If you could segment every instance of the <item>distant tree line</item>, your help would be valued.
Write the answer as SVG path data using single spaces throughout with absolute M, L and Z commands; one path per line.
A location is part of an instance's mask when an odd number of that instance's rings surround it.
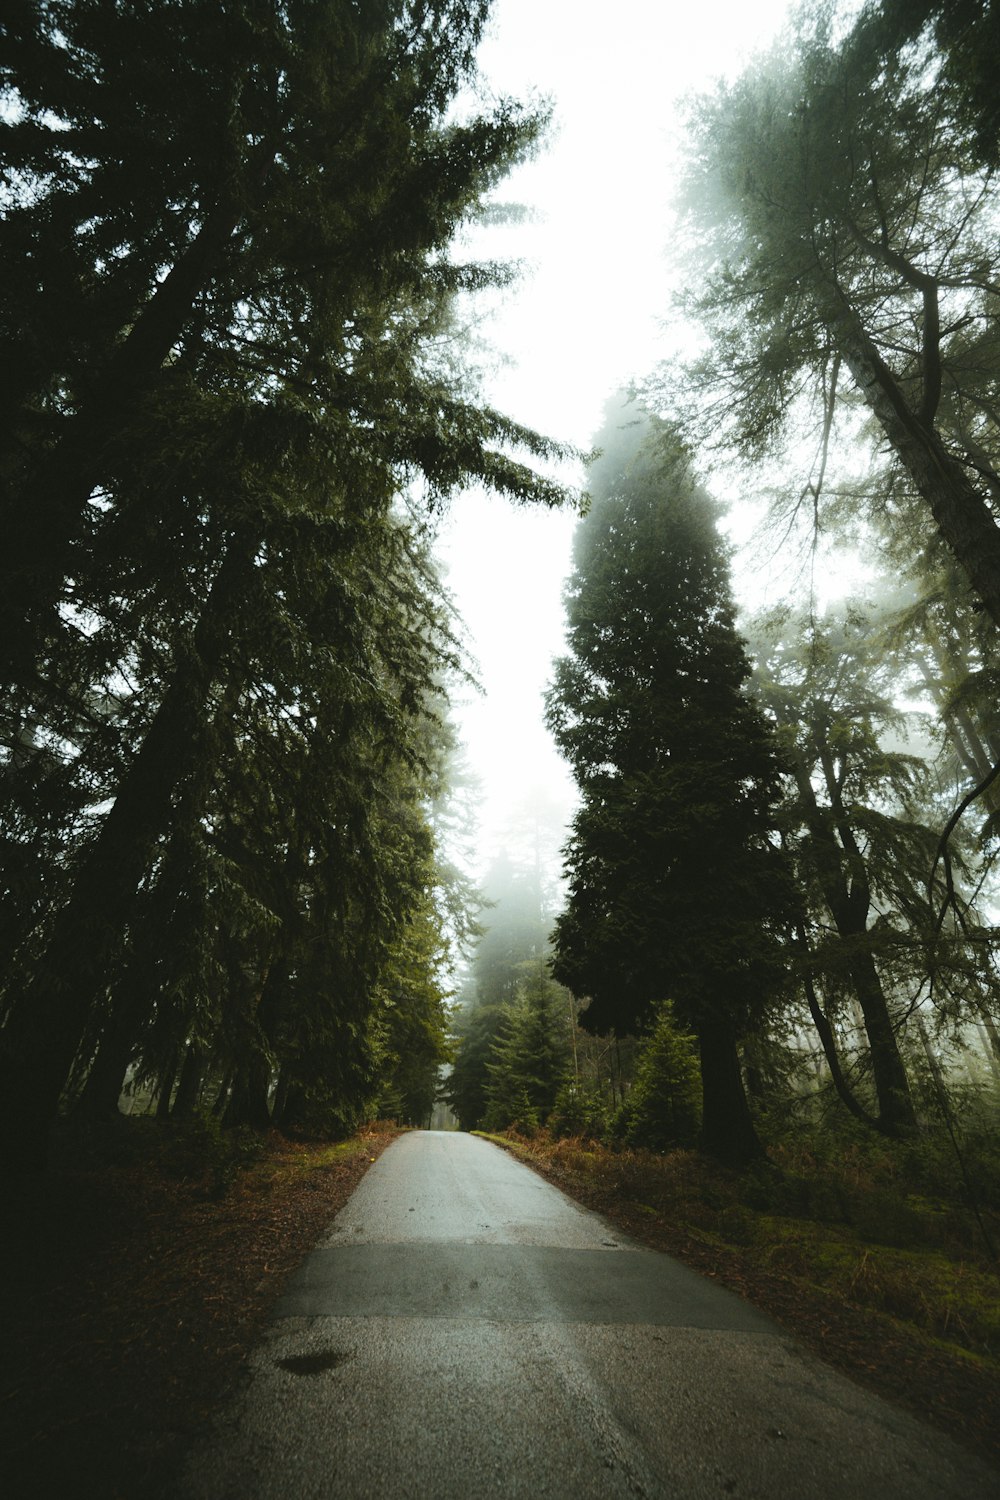
M 0 1132 L 7 1164 L 39 1164 L 56 1113 L 113 1114 L 125 1079 L 151 1087 L 165 1115 L 211 1106 L 231 1122 L 338 1131 L 382 1105 L 409 1120 L 428 1114 L 444 1049 L 443 962 L 461 897 L 433 838 L 450 752 L 445 693 L 461 666 L 448 605 L 429 551 L 427 516 L 461 484 L 479 483 L 516 501 L 557 504 L 564 493 L 530 466 L 553 446 L 478 400 L 453 352 L 457 300 L 508 277 L 504 267 L 456 261 L 454 235 L 537 140 L 545 117 L 514 102 L 475 106 L 475 59 L 489 0 L 292 1 L 26 0 L 0 26 L 2 181 L 0 312 L 0 504 L 0 836 L 2 840 Z

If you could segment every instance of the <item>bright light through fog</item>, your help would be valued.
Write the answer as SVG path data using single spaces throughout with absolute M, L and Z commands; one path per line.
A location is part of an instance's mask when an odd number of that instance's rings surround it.
M 507 181 L 502 196 L 532 209 L 532 223 L 492 231 L 485 254 L 517 257 L 530 265 L 527 275 L 479 331 L 506 361 L 486 384 L 491 401 L 521 422 L 584 448 L 598 425 L 604 401 L 616 388 L 646 374 L 669 343 L 670 288 L 666 260 L 685 96 L 737 71 L 752 52 L 769 45 L 787 10 L 786 0 L 704 0 L 696 6 L 652 0 L 567 5 L 563 0 L 499 0 L 480 64 L 497 94 L 548 97 L 554 106 L 554 126 L 546 149 Z M 569 565 L 574 516 L 530 513 L 472 493 L 458 500 L 439 546 L 487 696 L 457 708 L 458 725 L 472 767 L 482 779 L 480 861 L 487 861 L 503 842 L 508 821 L 536 786 L 572 806 L 571 783 L 542 725 L 542 695 L 562 643 L 562 587 Z

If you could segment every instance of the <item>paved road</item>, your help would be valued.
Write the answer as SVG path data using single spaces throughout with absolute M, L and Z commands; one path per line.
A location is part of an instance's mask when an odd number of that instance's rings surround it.
M 740 1500 L 950 1500 L 996 1500 L 1000 1478 L 946 1440 L 811 1359 L 759 1312 L 667 1257 L 635 1246 L 501 1150 L 467 1135 L 421 1132 L 404 1136 L 383 1154 L 286 1290 L 273 1325 L 255 1358 L 251 1382 L 190 1461 L 178 1500 L 473 1500 L 487 1496 L 561 1500 L 736 1497 Z

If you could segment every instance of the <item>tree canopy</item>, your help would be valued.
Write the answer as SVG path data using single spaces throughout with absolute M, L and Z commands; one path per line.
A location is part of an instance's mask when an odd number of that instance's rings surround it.
M 536 144 L 545 116 L 509 101 L 477 106 L 474 57 L 488 14 L 487 0 L 394 0 L 391 4 L 87 3 L 20 3 L 3 28 L 4 284 L 0 299 L 3 364 L 3 621 L 3 835 L 8 861 L 1 1124 L 13 1155 L 35 1158 L 68 1080 L 86 1075 L 98 1048 L 167 1077 L 171 1058 L 209 1055 L 228 1099 L 252 1086 L 287 1117 L 315 1117 L 318 1095 L 339 1096 L 345 1120 L 378 1088 L 378 1058 L 398 1049 L 376 1011 L 399 1006 L 399 985 L 418 952 L 433 969 L 438 940 L 417 931 L 435 886 L 429 811 L 442 780 L 441 684 L 460 668 L 448 607 L 424 539 L 427 514 L 461 484 L 475 481 L 517 501 L 559 503 L 565 492 L 531 465 L 557 447 L 479 400 L 450 346 L 457 294 L 506 280 L 506 267 L 456 262 L 451 252 L 458 225 L 476 217 L 504 174 Z M 152 974 L 139 963 L 142 946 L 164 942 L 167 921 L 184 961 Z M 428 970 L 410 992 L 427 1017 L 428 1056 L 440 1057 Z
M 752 459 L 808 435 L 815 454 L 799 499 L 819 506 L 839 425 L 860 407 L 925 507 L 924 536 L 940 533 L 982 606 L 1000 624 L 1000 532 L 996 523 L 995 244 L 997 222 L 989 169 L 973 154 L 953 90 L 941 86 L 944 60 L 919 30 L 911 42 L 872 28 L 870 15 L 840 39 L 829 7 L 799 12 L 794 33 L 730 85 L 699 101 L 692 115 L 688 195 L 691 256 L 687 305 L 709 334 L 707 354 L 687 373 L 692 418 Z

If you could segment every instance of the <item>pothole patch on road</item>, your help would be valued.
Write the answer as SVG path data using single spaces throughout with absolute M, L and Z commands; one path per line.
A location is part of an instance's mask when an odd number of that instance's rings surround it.
M 336 1367 L 350 1358 L 349 1352 L 333 1350 L 326 1350 L 295 1356 L 291 1356 L 275 1361 L 277 1366 L 290 1373 L 301 1376 L 319 1374 Z

